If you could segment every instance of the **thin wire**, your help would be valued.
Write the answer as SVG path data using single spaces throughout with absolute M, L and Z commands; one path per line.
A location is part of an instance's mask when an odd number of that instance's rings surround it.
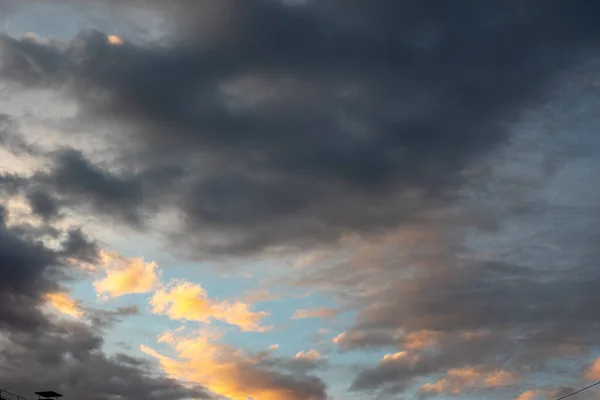
M 582 392 L 598 385 L 600 385 L 600 381 L 598 382 L 597 382 L 588 386 L 576 391 L 561 397 L 555 400 L 561 400 L 569 397 Z

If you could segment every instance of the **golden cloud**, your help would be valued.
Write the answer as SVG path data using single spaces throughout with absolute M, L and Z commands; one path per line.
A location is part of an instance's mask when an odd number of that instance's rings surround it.
M 159 342 L 166 343 L 172 346 L 176 354 L 174 358 L 165 356 L 146 346 L 140 346 L 141 351 L 157 359 L 165 372 L 170 377 L 184 382 L 202 385 L 219 396 L 233 400 L 246 400 L 250 398 L 264 400 L 308 400 L 324 398 L 312 380 L 296 380 L 292 378 L 261 367 L 256 360 L 246 356 L 243 351 L 227 345 L 215 343 L 221 337 L 220 333 L 203 331 L 200 335 L 190 338 L 181 337 L 174 333 L 167 333 L 159 338 Z
M 515 400 L 533 400 L 539 398 L 543 394 L 541 391 L 537 390 L 527 390 L 517 397 Z
M 519 379 L 513 374 L 503 370 L 495 370 L 487 373 L 484 367 L 468 367 L 452 369 L 447 372 L 445 377 L 433 383 L 424 384 L 420 389 L 421 392 L 428 393 L 442 393 L 454 395 L 460 395 L 465 389 L 482 388 L 489 388 L 507 386 L 514 383 Z
M 121 45 L 123 44 L 123 40 L 118 36 L 114 35 L 109 35 L 107 38 L 107 42 L 112 45 Z
M 104 267 L 106 275 L 105 278 L 95 281 L 94 284 L 95 289 L 98 294 L 107 294 L 112 297 L 118 297 L 129 294 L 137 294 L 150 292 L 158 286 L 160 280 L 157 263 L 152 262 L 145 262 L 143 258 L 127 258 L 114 253 L 104 251 L 100 253 L 100 265 Z
M 404 351 L 393 353 L 384 355 L 381 361 L 383 363 L 396 363 L 400 362 L 407 363 L 414 363 L 418 361 L 420 356 L 408 353 Z
M 67 293 L 63 292 L 55 292 L 51 293 L 47 293 L 44 297 L 45 302 L 56 310 L 63 314 L 76 318 L 81 318 L 84 314 L 79 305 L 77 301 L 71 298 Z
M 261 320 L 270 314 L 264 311 L 258 312 L 252 311 L 247 303 L 240 301 L 228 302 L 224 301 L 220 302 L 209 299 L 206 293 L 202 287 L 185 281 L 177 281 L 169 287 L 158 290 L 150 300 L 154 314 L 163 314 L 174 320 L 188 320 L 202 322 L 208 322 L 213 319 L 237 326 L 243 331 L 265 332 L 271 328 L 261 326 Z
M 345 332 L 343 332 L 335 336 L 332 340 L 333 343 L 336 344 L 341 344 L 343 340 L 347 337 L 347 333 Z

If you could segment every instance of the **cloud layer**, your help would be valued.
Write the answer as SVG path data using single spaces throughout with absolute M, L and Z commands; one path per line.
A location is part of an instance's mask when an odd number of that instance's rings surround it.
M 294 4 L 277 0 L 225 0 L 216 2 L 107 0 L 65 1 L 7 0 L 0 7 L 6 18 L 59 9 L 65 14 L 81 12 L 89 30 L 62 39 L 10 33 L 0 35 L 0 156 L 13 160 L 0 167 L 0 362 L 0 387 L 28 394 L 31 386 L 57 387 L 75 397 L 96 393 L 94 398 L 197 398 L 322 400 L 344 383 L 342 395 L 368 399 L 404 396 L 485 396 L 526 400 L 548 397 L 599 377 L 597 308 L 600 217 L 598 110 L 598 5 L 590 1 L 522 1 L 340 0 L 307 1 Z M 272 311 L 257 310 L 246 295 L 233 300 L 214 298 L 213 289 L 147 258 L 119 255 L 105 241 L 121 248 L 149 251 L 174 264 L 191 263 L 189 275 L 226 261 L 244 271 L 255 265 L 262 280 L 254 300 L 281 301 Z M 111 334 L 121 320 L 134 316 L 186 327 L 162 334 L 154 345 L 146 335 L 129 355 L 114 351 Z M 256 337 L 289 329 L 290 318 L 297 327 L 320 323 L 314 345 L 288 344 L 302 335 L 287 330 L 288 357 L 229 343 L 233 333 L 256 339 L 252 347 L 276 342 Z M 114 308 L 94 307 L 72 294 L 86 284 Z M 317 300 L 282 311 L 293 290 L 305 290 Z M 565 380 L 552 383 L 542 372 Z M 265 319 L 280 318 L 275 326 L 266 325 Z
M 552 2 L 545 5 L 484 5 L 474 2 L 457 7 L 469 12 L 457 20 L 454 8 L 431 2 L 401 4 L 389 0 L 367 11 L 361 0 L 347 4 L 334 1 L 291 8 L 275 2 L 251 1 L 223 6 L 234 24 L 207 45 L 184 40 L 168 48 L 133 43 L 113 47 L 105 35 L 93 31 L 67 44 L 3 38 L 3 77 L 30 87 L 58 87 L 79 102 L 86 123 L 107 119 L 124 124 L 110 140 L 120 142 L 124 151 L 119 157 L 119 171 L 109 171 L 70 151 L 55 155 L 56 168 L 42 180 L 80 202 L 134 224 L 141 224 L 146 214 L 166 205 L 177 208 L 184 221 L 177 239 L 204 251 L 233 253 L 254 251 L 273 246 L 308 246 L 331 240 L 348 231 L 365 232 L 389 229 L 403 220 L 417 218 L 421 204 L 443 188 L 460 180 L 459 172 L 475 158 L 505 140 L 504 119 L 540 94 L 551 73 L 570 59 L 569 54 L 596 38 L 595 28 L 579 18 L 587 11 L 583 5 L 568 6 Z M 198 17 L 210 6 L 180 4 L 188 15 Z M 389 15 L 402 15 L 403 23 L 391 23 Z

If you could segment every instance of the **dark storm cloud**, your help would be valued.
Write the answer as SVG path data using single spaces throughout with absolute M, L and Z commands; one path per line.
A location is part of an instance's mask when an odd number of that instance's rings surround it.
M 95 260 L 98 250 L 96 246 L 80 229 L 72 228 L 63 231 L 49 224 L 33 225 L 25 221 L 12 221 L 9 227 L 6 222 L 7 210 L 3 206 L 0 221 L 0 328 L 16 329 L 26 331 L 36 331 L 47 326 L 48 322 L 39 309 L 45 294 L 60 289 L 60 281 L 69 279 L 70 273 L 67 260 L 88 261 Z M 19 193 L 32 184 L 32 182 L 19 176 L 4 175 L 0 177 L 0 200 L 7 200 L 12 196 Z M 35 212 L 36 206 L 44 206 L 43 197 L 35 199 L 29 197 Z M 44 240 L 59 240 L 58 248 L 47 247 Z
M 72 229 L 67 232 L 65 240 L 62 243 L 62 248 L 61 255 L 62 254 L 68 257 L 72 257 L 80 261 L 91 263 L 97 261 L 99 250 L 96 243 L 83 233 L 81 229 Z
M 33 213 L 37 214 L 43 217 L 44 219 L 49 220 L 58 216 L 59 208 L 57 204 L 55 199 L 47 193 L 42 191 L 33 191 L 27 194 L 27 198 L 31 207 Z
M 35 331 L 46 327 L 48 322 L 38 307 L 44 303 L 43 297 L 45 293 L 60 290 L 60 281 L 71 279 L 71 271 L 66 260 L 75 260 L 89 262 L 96 259 L 97 249 L 93 243 L 78 229 L 73 229 L 63 232 L 50 226 L 34 227 L 26 224 L 6 226 L 3 219 L 0 220 L 0 329 L 6 328 L 27 331 Z M 50 249 L 43 244 L 43 239 L 59 239 L 64 237 L 58 249 Z M 6 210 L 2 208 L 3 216 Z
M 600 103 L 599 91 L 590 87 L 585 71 L 597 71 L 598 59 L 570 73 L 548 102 L 528 116 L 510 144 L 475 168 L 480 177 L 474 177 L 461 189 L 447 208 L 440 208 L 421 223 L 409 225 L 373 242 L 356 243 L 348 260 L 333 266 L 317 263 L 299 278 L 303 285 L 331 290 L 337 297 L 359 311 L 355 322 L 335 341 L 341 351 L 384 349 L 389 353 L 406 352 L 409 356 L 383 360 L 359 372 L 351 385 L 353 390 L 388 398 L 422 382 L 425 376 L 434 384 L 437 375 L 453 369 L 483 366 L 505 370 L 520 376 L 522 385 L 537 388 L 540 384 L 528 374 L 539 370 L 580 380 L 582 357 L 593 357 L 599 344 L 597 338 L 600 324 L 594 314 L 598 298 L 600 252 L 596 244 L 600 236 L 600 193 L 594 177 L 600 169 L 597 151 L 600 141 L 595 133 L 596 111 Z
M 168 190 L 172 181 L 176 181 L 182 173 L 180 167 L 150 167 L 142 173 L 136 174 L 122 170 L 110 171 L 103 166 L 92 163 L 81 151 L 67 149 L 46 154 L 51 161 L 51 169 L 44 172 L 40 171 L 30 179 L 18 181 L 14 185 L 17 189 L 29 191 L 27 196 L 34 213 L 47 217 L 58 216 L 60 208 L 91 210 L 102 215 L 109 215 L 117 217 L 139 228 L 157 206 L 155 197 L 143 198 L 155 193 L 157 198 L 165 200 L 169 197 L 163 191 Z
M 21 329 L 30 329 L 34 330 L 46 323 L 45 319 L 36 307 L 40 301 L 40 296 L 47 291 L 51 290 L 56 285 L 46 277 L 58 262 L 53 253 L 40 244 L 22 239 L 11 230 L 4 225 L 0 225 L 0 327 L 15 327 Z
M 597 39 L 596 24 L 586 16 L 595 10 L 595 4 L 551 2 L 451 3 L 435 1 L 381 1 L 375 6 L 362 1 L 327 1 L 292 7 L 273 1 L 229 1 L 224 4 L 181 2 L 164 8 L 180 14 L 182 27 L 194 31 L 192 21 L 212 10 L 222 23 L 206 43 L 199 32 L 169 46 L 108 45 L 105 35 L 92 32 L 67 45 L 3 38 L 2 77 L 31 86 L 60 86 L 82 103 L 87 121 L 116 121 L 124 123 L 120 136 L 111 138 L 123 144 L 121 163 L 130 180 L 111 175 L 67 153 L 58 159 L 57 180 L 61 191 L 80 193 L 76 197 L 137 225 L 147 200 L 174 205 L 185 215 L 186 226 L 177 240 L 190 243 L 195 249 L 218 252 L 249 252 L 275 245 L 300 246 L 337 238 L 343 232 L 388 229 L 414 213 L 412 201 L 399 198 L 416 190 L 430 196 L 459 181 L 457 173 L 477 157 L 501 143 L 506 136 L 503 123 L 521 106 L 537 99 L 554 72 L 562 68 L 577 50 Z M 164 185 L 140 185 L 140 177 L 154 165 L 170 169 L 185 166 L 179 174 L 159 175 Z M 213 242 L 204 239 L 207 232 L 219 232 L 220 239 Z M 176 190 L 180 199 L 164 198 Z
M 97 400 L 104 400 L 117 396 L 130 400 L 145 399 L 177 400 L 187 398 L 207 399 L 211 398 L 202 388 L 185 388 L 175 381 L 162 377 L 158 377 L 144 360 L 120 354 L 113 357 L 106 356 L 101 350 L 103 340 L 99 332 L 80 322 L 61 321 L 50 326 L 47 331 L 34 335 L 22 332 L 8 335 L 6 339 L 10 345 L 0 347 L 0 387 L 27 397 L 35 388 L 50 387 L 72 398 L 89 398 Z
M 90 163 L 80 152 L 68 150 L 55 155 L 55 169 L 47 176 L 50 185 L 54 186 L 61 193 L 72 196 L 82 203 L 90 203 L 100 211 L 110 210 L 131 223 L 135 223 L 137 219 L 136 213 L 141 201 L 140 187 L 134 182 L 111 175 Z

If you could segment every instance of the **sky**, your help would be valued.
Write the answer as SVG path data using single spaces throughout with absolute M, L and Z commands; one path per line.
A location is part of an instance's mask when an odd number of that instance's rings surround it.
M 360 0 L 0 0 L 0 388 L 32 399 L 36 390 L 57 390 L 68 400 L 326 400 L 476 399 L 551 400 L 600 380 L 600 247 L 600 24 L 600 5 L 596 1 Z M 600 391 L 590 390 L 571 399 L 600 398 Z

